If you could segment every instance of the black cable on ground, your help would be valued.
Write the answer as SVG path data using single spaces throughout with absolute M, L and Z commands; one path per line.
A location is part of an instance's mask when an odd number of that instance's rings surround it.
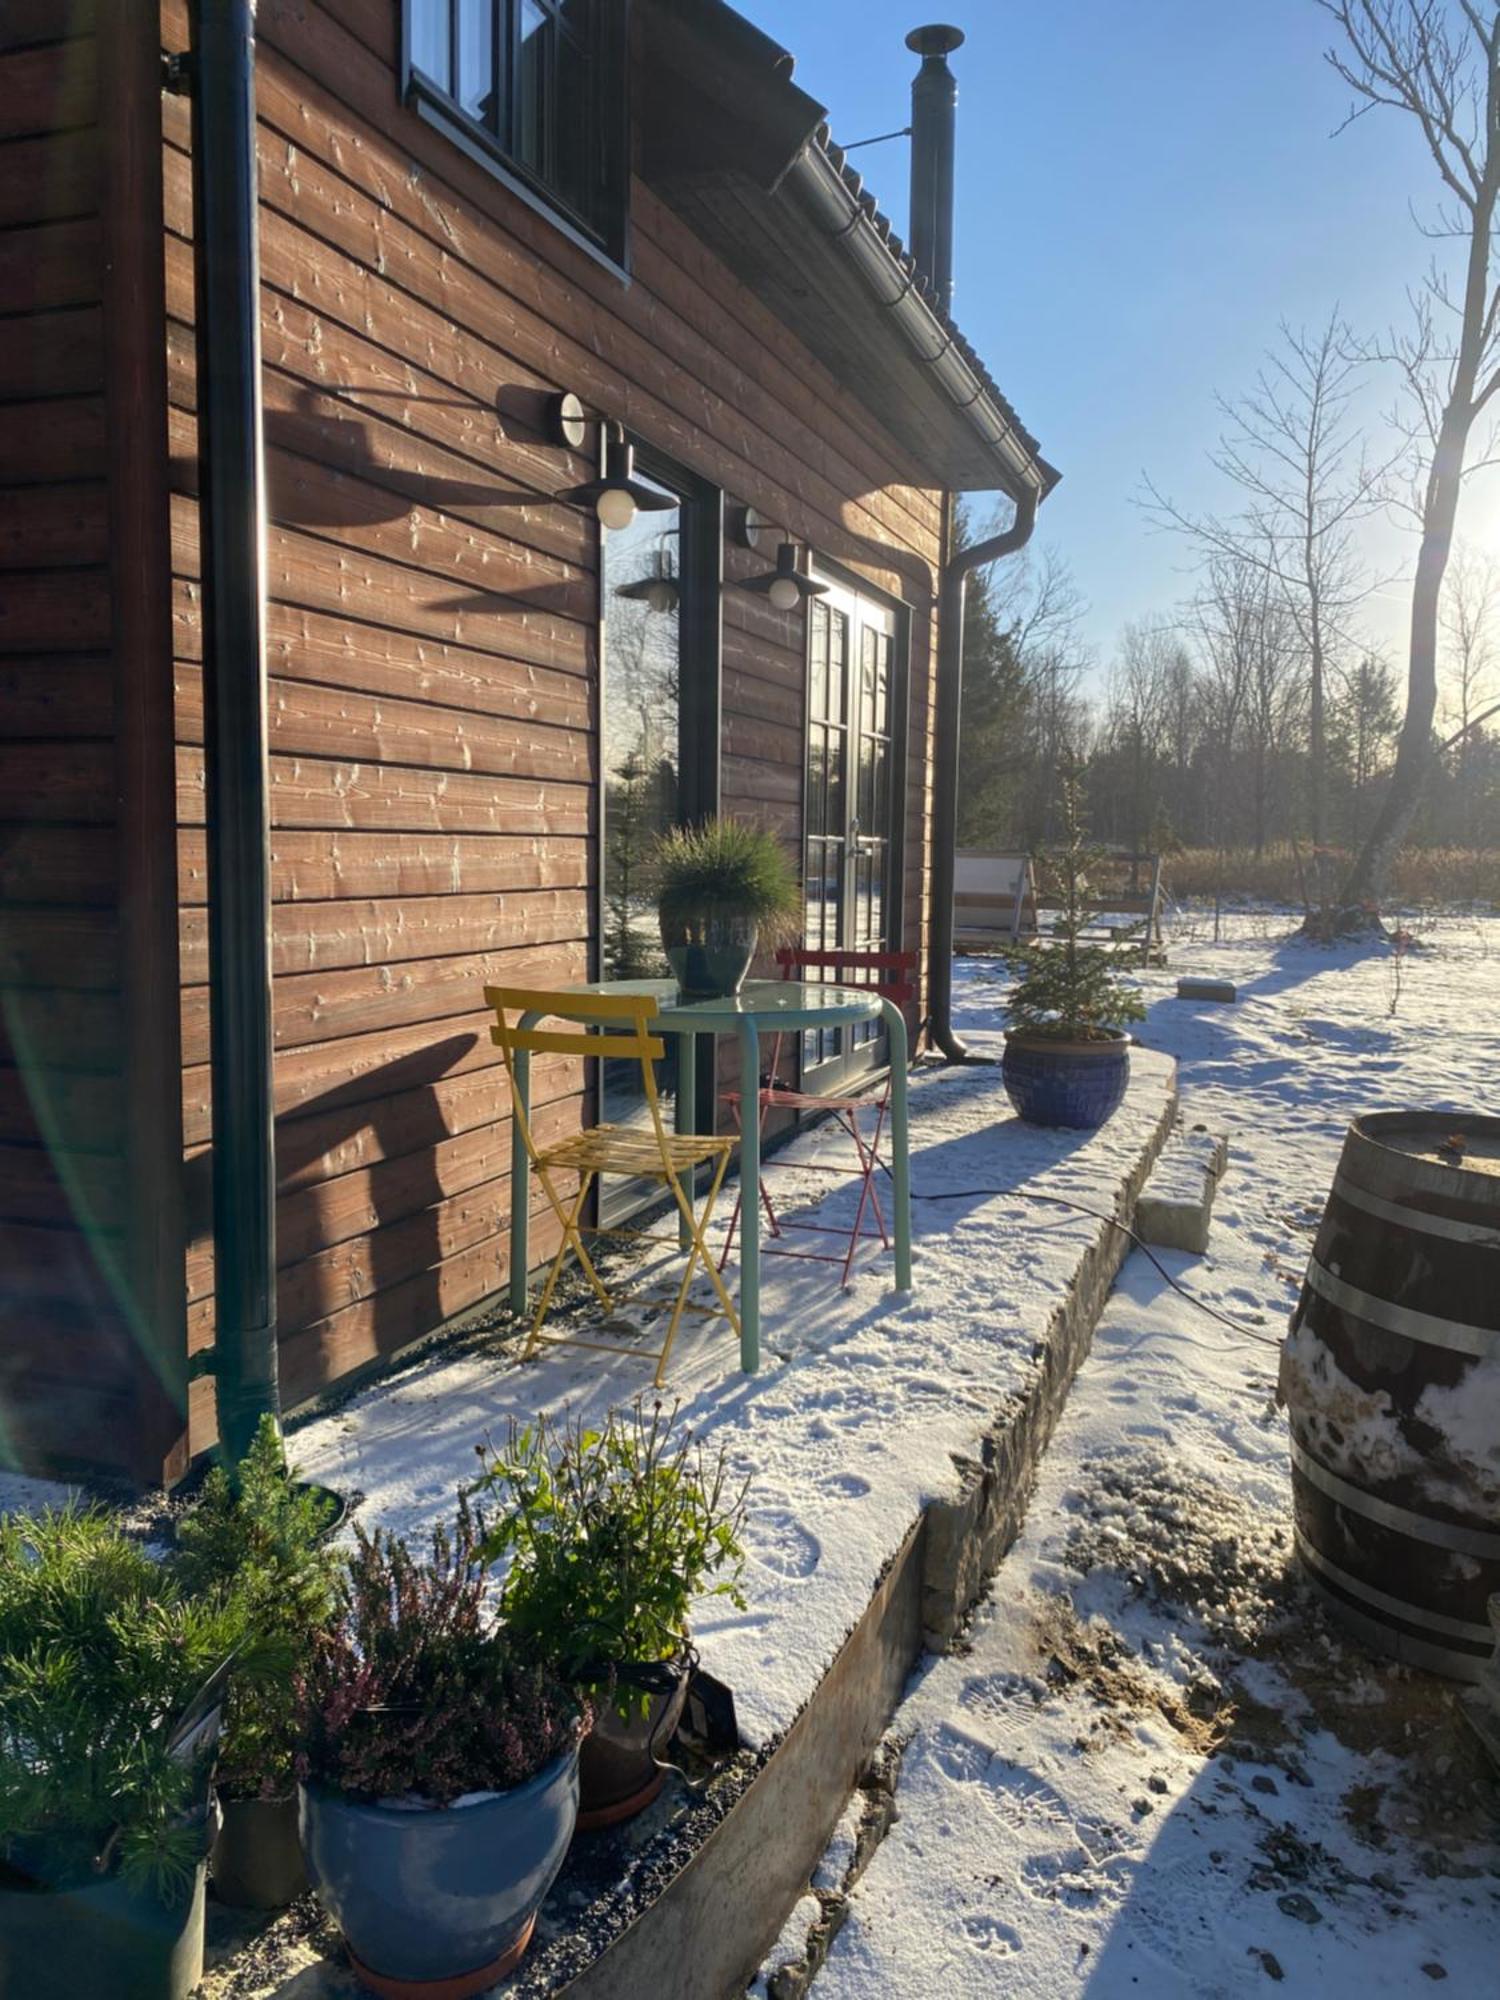
M 1152 1250 L 1134 1230 L 1111 1215 L 1066 1198 L 1016 1187 L 982 1187 L 966 1189 L 911 1193 L 912 1201 L 939 1201 L 1005 1197 L 1068 1209 L 1105 1223 L 1125 1236 L 1142 1253 L 1171 1288 L 1205 1314 L 1236 1333 L 1279 1349 L 1280 1341 L 1223 1312 L 1188 1289 L 1161 1263 Z M 890 1178 L 890 1167 L 882 1160 L 880 1164 L 883 1172 Z

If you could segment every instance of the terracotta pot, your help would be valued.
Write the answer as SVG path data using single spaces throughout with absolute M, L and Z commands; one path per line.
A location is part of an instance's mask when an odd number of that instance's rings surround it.
M 681 1719 L 688 1691 L 690 1668 L 686 1661 L 671 1664 L 663 1670 L 673 1677 L 670 1685 L 651 1693 L 644 1714 L 627 1689 L 614 1704 L 599 1706 L 592 1729 L 580 1747 L 580 1830 L 593 1830 L 633 1817 L 653 1801 L 661 1791 L 667 1773 L 661 1761 Z
M 217 1899 L 228 1906 L 264 1910 L 282 1909 L 299 1898 L 308 1886 L 299 1833 L 297 1800 L 294 1793 L 283 1799 L 221 1798 L 222 1823 L 210 1855 L 211 1886 Z

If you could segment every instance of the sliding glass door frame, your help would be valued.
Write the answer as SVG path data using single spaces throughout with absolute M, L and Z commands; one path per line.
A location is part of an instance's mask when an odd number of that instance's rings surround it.
M 853 885 L 856 878 L 860 821 L 858 741 L 862 722 L 861 690 L 863 613 L 867 607 L 882 624 L 888 621 L 891 644 L 889 707 L 889 764 L 884 835 L 886 846 L 881 949 L 901 950 L 905 933 L 905 865 L 907 840 L 911 614 L 908 606 L 837 565 L 814 556 L 811 573 L 830 586 L 829 610 L 852 611 L 852 628 L 844 666 L 843 705 L 848 744 L 854 747 L 843 773 L 842 830 L 837 837 L 843 848 L 843 880 L 840 886 L 841 934 L 838 942 L 843 948 L 856 949 Z M 886 1065 L 886 1036 L 876 1027 L 856 1042 L 853 1030 L 836 1030 L 837 1050 L 832 1056 L 810 1049 L 804 1037 L 802 1088 L 826 1092 L 877 1072 Z M 812 829 L 812 732 L 823 725 L 813 714 L 814 618 L 809 608 L 805 637 L 804 722 L 802 764 L 802 880 L 808 887 Z

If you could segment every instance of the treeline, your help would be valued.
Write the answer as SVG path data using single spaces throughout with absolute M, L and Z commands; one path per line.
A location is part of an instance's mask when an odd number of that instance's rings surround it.
M 1343 851 L 1356 850 L 1375 821 L 1390 781 L 1402 716 L 1402 682 L 1389 662 L 1347 643 L 1323 646 L 1321 745 L 1312 736 L 1312 665 L 1304 626 L 1256 563 L 1221 554 L 1206 565 L 1198 592 L 1168 618 L 1126 628 L 1103 675 L 1078 638 L 1084 604 L 1064 565 L 1047 555 L 974 578 L 966 627 L 959 820 L 961 844 L 1033 850 L 1052 837 L 1054 767 L 1064 749 L 1083 751 L 1089 758 L 1088 805 L 1094 837 L 1132 851 L 1210 850 L 1252 857 L 1310 851 L 1315 842 Z M 1500 693 L 1500 577 L 1488 561 L 1468 552 L 1453 561 L 1444 618 L 1443 696 L 1434 733 L 1434 762 L 1408 846 L 1429 849 L 1500 850 L 1500 716 L 1485 718 Z

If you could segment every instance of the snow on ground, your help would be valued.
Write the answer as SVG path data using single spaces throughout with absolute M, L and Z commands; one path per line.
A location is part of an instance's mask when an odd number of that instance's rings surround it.
M 1500 1044 L 1494 1004 L 1500 921 L 1439 921 L 1396 974 L 1390 954 L 1312 949 L 1276 937 L 1273 919 L 1237 919 L 1224 946 L 1178 929 L 1169 970 L 1145 976 L 1151 1010 L 1141 1038 L 1179 1057 L 1184 1116 L 1230 1138 L 1208 1256 L 1161 1255 L 1171 1271 L 1246 1326 L 1236 1334 L 1194 1311 L 1135 1253 L 1127 1263 L 1044 1465 L 1023 1536 L 1004 1564 L 963 1650 L 917 1676 L 895 1728 L 909 1738 L 898 1796 L 901 1817 L 864 1876 L 816 1989 L 820 2000 L 1028 1995 L 1112 2000 L 1138 1991 L 1185 2000 L 1284 1989 L 1335 2000 L 1420 1993 L 1447 1977 L 1462 1991 L 1494 1991 L 1500 1954 L 1500 1863 L 1493 1786 L 1443 1684 L 1373 1660 L 1331 1630 L 1292 1568 L 1285 1418 L 1274 1405 L 1276 1353 L 1349 1117 L 1361 1111 L 1428 1105 L 1500 1110 Z M 1236 1007 L 1181 1002 L 1170 996 L 1182 972 L 1237 981 Z
M 894 1293 L 889 1255 L 863 1250 L 849 1292 L 839 1291 L 836 1266 L 769 1256 L 762 1261 L 762 1369 L 753 1379 L 743 1375 L 724 1321 L 684 1321 L 664 1399 L 680 1399 L 682 1420 L 751 1477 L 744 1613 L 709 1599 L 693 1619 L 703 1663 L 733 1688 L 745 1742 L 763 1746 L 792 1723 L 868 1603 L 879 1577 L 927 1500 L 956 1491 L 955 1454 L 974 1455 L 982 1432 L 1026 1378 L 1036 1346 L 1098 1224 L 1082 1216 L 983 1195 L 914 1204 L 914 1293 Z M 650 1389 L 650 1363 L 552 1347 L 521 1368 L 514 1326 L 502 1316 L 477 1335 L 392 1376 L 294 1432 L 288 1448 L 305 1475 L 366 1496 L 359 1518 L 420 1535 L 452 1509 L 456 1488 L 476 1471 L 475 1446 L 540 1411 L 591 1418 Z M 1173 1082 L 1170 1062 L 1153 1054 L 1140 1058 L 1128 1102 L 1099 1135 L 1036 1131 L 1013 1118 L 994 1067 L 927 1067 L 912 1079 L 913 1187 L 919 1194 L 1023 1185 L 1112 1211 L 1120 1182 L 1163 1113 Z M 957 1023 L 979 1051 L 1000 1052 L 995 967 L 976 961 L 961 970 Z M 852 1219 L 857 1183 L 805 1174 L 806 1197 Z M 797 1140 L 801 1157 L 834 1158 L 840 1135 L 826 1130 Z M 777 1199 L 796 1199 L 793 1175 L 767 1174 Z M 577 1306 L 596 1335 L 595 1309 Z

